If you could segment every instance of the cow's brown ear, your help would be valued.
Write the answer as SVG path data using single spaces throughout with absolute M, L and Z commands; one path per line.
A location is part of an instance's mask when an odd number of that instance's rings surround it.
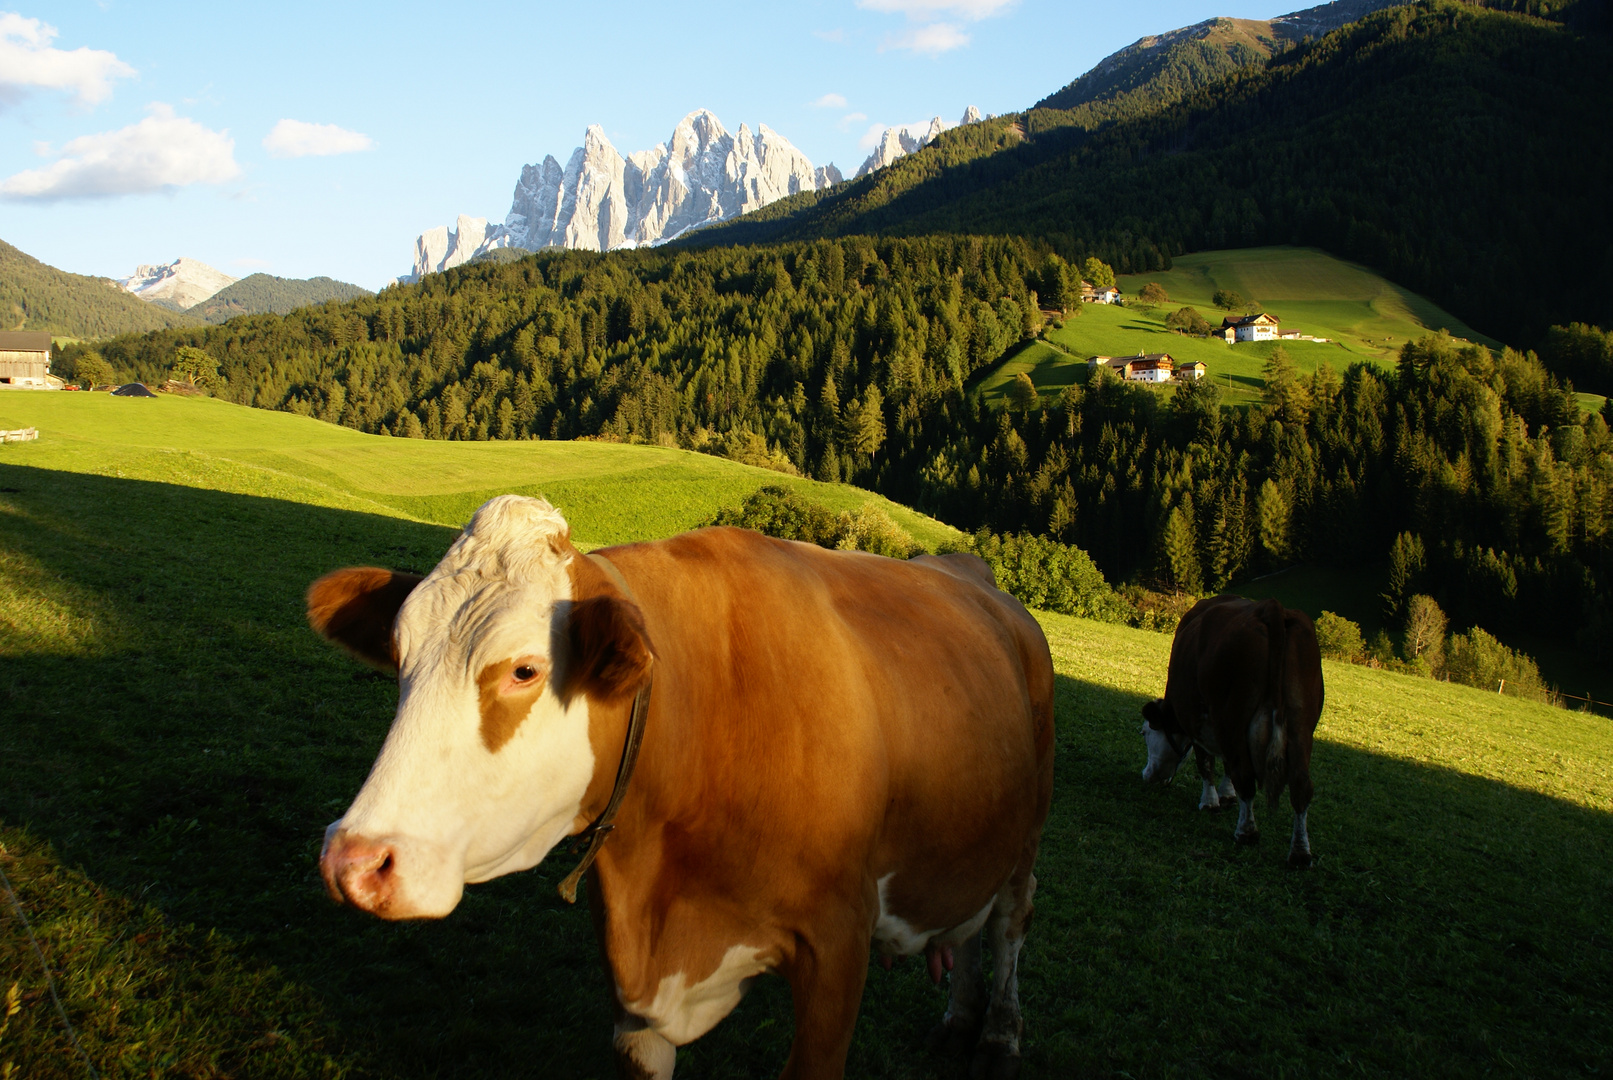
M 348 567 L 325 575 L 311 584 L 307 596 L 307 617 L 313 629 L 327 639 L 341 645 L 362 661 L 385 670 L 394 670 L 397 664 L 392 633 L 397 614 L 407 596 L 422 580 L 422 576 L 372 567 Z
M 1156 699 L 1145 704 L 1142 709 L 1142 715 L 1150 727 L 1157 731 L 1166 732 L 1174 731 L 1177 727 L 1173 713 L 1168 702 L 1164 699 Z
M 581 693 L 607 701 L 616 700 L 636 692 L 648 677 L 653 660 L 653 654 L 638 606 L 614 596 L 602 595 L 583 599 L 573 605 L 568 622 L 569 653 L 564 679 L 563 696 L 569 698 Z

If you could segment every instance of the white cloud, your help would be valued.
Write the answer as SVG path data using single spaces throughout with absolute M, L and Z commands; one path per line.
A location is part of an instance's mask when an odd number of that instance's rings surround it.
M 0 182 L 0 199 L 49 201 L 60 199 L 95 198 L 144 193 L 202 183 L 222 183 L 241 174 L 233 156 L 234 142 L 226 132 L 209 130 L 191 119 L 175 117 L 171 107 L 160 103 L 149 106 L 150 115 L 138 123 L 115 131 L 82 136 L 67 143 L 54 163 L 39 169 L 17 173 Z
M 857 0 L 858 6 L 866 10 L 884 13 L 905 15 L 912 25 L 905 32 L 886 36 L 879 46 L 879 52 L 899 50 L 935 56 L 968 45 L 972 37 L 958 24 L 984 20 L 1004 13 L 1016 4 L 1018 0 Z
M 903 33 L 886 37 L 879 47 L 879 51 L 902 50 L 931 55 L 936 55 L 965 46 L 971 41 L 970 35 L 954 24 L 948 23 L 932 23 L 915 27 Z
M 857 0 L 858 6 L 865 9 L 885 13 L 897 13 L 906 15 L 910 19 L 927 22 L 948 17 L 972 21 L 979 21 L 1002 13 L 1015 4 L 1018 0 Z
M 859 112 L 852 112 L 842 117 L 839 125 L 843 131 L 848 129 L 851 124 L 869 119 L 866 113 Z
M 275 158 L 289 158 L 309 156 L 325 156 L 364 151 L 373 148 L 374 144 L 369 136 L 330 124 L 318 124 L 282 118 L 261 143 Z
M 811 103 L 811 107 L 824 108 L 844 108 L 848 104 L 847 100 L 843 95 L 831 92 L 823 95 Z
M 58 29 L 41 21 L 10 12 L 0 12 L 0 104 L 12 103 L 34 88 L 70 92 L 82 106 L 90 106 L 111 97 L 113 80 L 134 76 L 137 71 L 110 52 L 82 47 L 69 51 L 53 48 L 50 43 L 58 36 Z

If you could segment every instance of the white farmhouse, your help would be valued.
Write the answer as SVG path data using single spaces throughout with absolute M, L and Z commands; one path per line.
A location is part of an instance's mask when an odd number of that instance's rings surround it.
M 1278 325 L 1280 320 L 1274 316 L 1263 312 L 1236 319 L 1229 317 L 1224 319 L 1220 332 L 1229 342 L 1262 341 L 1273 340 L 1278 337 Z
M 1155 383 L 1166 383 L 1173 380 L 1175 373 L 1175 363 L 1170 354 L 1160 353 L 1158 354 L 1139 354 L 1133 357 L 1117 358 L 1113 361 L 1114 368 L 1125 380 Z

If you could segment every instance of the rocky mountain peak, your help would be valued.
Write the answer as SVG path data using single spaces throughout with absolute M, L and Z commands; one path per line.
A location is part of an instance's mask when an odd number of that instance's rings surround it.
M 981 119 L 981 113 L 975 105 L 967 108 L 958 124 L 947 123 L 938 116 L 933 118 L 923 136 L 915 136 L 911 130 L 914 125 L 887 128 L 872 152 L 855 174 L 856 179 L 886 167 L 902 157 L 915 152 L 934 141 L 942 132 L 951 128 L 977 122 Z
M 788 139 L 764 123 L 753 129 L 742 123 L 732 135 L 709 109 L 695 109 L 677 122 L 668 140 L 650 149 L 621 154 L 597 123 L 585 129 L 583 141 L 563 166 L 552 154 L 522 168 L 504 225 L 489 225 L 484 218 L 461 216 L 454 226 L 429 230 L 416 240 L 413 272 L 398 280 L 405 281 L 460 265 L 491 249 L 508 246 L 532 250 L 554 247 L 605 250 L 661 243 L 694 229 L 751 211 L 790 195 L 827 188 L 845 179 L 833 164 L 817 167 Z M 921 137 L 901 128 L 887 129 L 875 154 L 856 175 L 864 175 L 924 146 L 951 125 L 936 117 Z M 972 106 L 964 114 L 963 124 L 979 120 L 980 112 Z
M 137 266 L 133 274 L 117 281 L 123 288 L 144 300 L 164 302 L 168 306 L 184 310 L 207 299 L 238 280 L 198 260 L 180 257 L 170 264 L 145 264 Z

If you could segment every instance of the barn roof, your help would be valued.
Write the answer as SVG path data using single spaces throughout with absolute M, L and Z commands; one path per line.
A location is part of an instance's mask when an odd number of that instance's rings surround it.
M 0 331 L 0 351 L 36 351 L 49 352 L 51 345 L 51 336 L 48 332 L 10 331 Z

